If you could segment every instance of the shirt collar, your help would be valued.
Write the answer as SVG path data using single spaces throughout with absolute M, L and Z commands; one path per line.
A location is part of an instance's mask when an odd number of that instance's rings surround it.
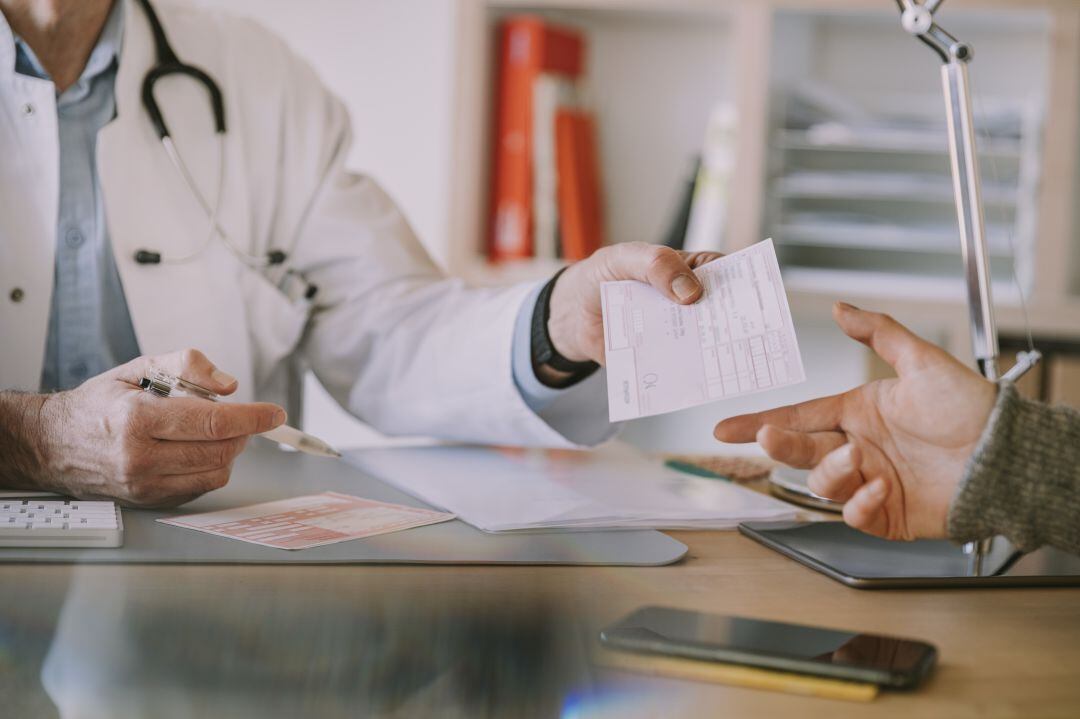
M 115 0 L 95 46 L 79 79 L 70 90 L 85 86 L 98 76 L 107 71 L 118 57 L 122 41 L 124 20 L 123 0 Z M 47 79 L 48 75 L 29 45 L 13 32 L 2 13 L 0 13 L 0 71 L 14 72 L 20 55 L 24 57 L 29 65 L 26 69 L 36 77 Z

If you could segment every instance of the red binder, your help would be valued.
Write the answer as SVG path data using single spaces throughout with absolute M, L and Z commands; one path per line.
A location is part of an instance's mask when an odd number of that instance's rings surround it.
M 593 115 L 587 112 L 579 112 L 577 120 L 577 145 L 579 153 L 579 171 L 581 179 L 582 202 L 584 209 L 585 240 L 583 255 L 571 259 L 584 259 L 601 247 L 605 242 L 599 161 L 596 126 Z
M 559 111 L 556 118 L 556 136 L 559 210 L 563 255 L 567 260 L 574 261 L 586 258 L 603 244 L 604 239 L 595 127 L 593 119 L 588 113 L 568 109 Z
M 528 258 L 533 255 L 532 219 L 533 174 L 532 159 L 533 129 L 533 85 L 540 73 L 552 73 L 574 78 L 579 77 L 583 71 L 584 42 L 580 34 L 571 29 L 552 25 L 535 16 L 516 16 L 507 19 L 500 25 L 499 62 L 495 110 L 491 208 L 489 225 L 488 256 L 493 261 Z

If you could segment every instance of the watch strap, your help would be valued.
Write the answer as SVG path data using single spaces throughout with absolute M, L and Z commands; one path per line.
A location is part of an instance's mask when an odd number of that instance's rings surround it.
M 534 372 L 540 377 L 537 371 L 540 367 L 545 365 L 558 372 L 569 375 L 559 380 L 556 385 L 544 380 L 544 384 L 557 388 L 563 388 L 571 386 L 593 374 L 599 368 L 599 364 L 593 361 L 575 361 L 567 359 L 556 350 L 551 340 L 548 325 L 550 317 L 550 300 L 555 284 L 565 269 L 564 267 L 548 281 L 538 294 L 532 317 L 531 336 L 531 355 Z

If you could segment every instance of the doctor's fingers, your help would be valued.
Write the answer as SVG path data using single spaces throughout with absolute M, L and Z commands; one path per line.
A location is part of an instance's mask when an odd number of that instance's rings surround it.
M 146 456 L 137 462 L 143 466 L 148 474 L 172 476 L 173 475 L 187 475 L 213 471 L 229 467 L 246 446 L 248 437 L 240 437 L 225 440 L 211 441 L 167 441 L 157 440 L 146 452 Z
M 714 252 L 694 252 L 680 251 L 680 254 L 686 263 L 690 268 L 695 269 L 724 256 L 724 253 Z
M 861 469 L 863 456 L 858 446 L 848 443 L 829 453 L 810 473 L 808 479 L 808 486 L 815 494 L 840 502 L 846 502 L 864 485 L 865 479 Z
M 703 288 L 683 254 L 669 247 L 634 242 L 618 244 L 600 251 L 603 255 L 597 254 L 598 258 L 602 257 L 606 265 L 606 276 L 615 280 L 636 280 L 647 283 L 673 301 L 682 304 L 694 303 L 702 296 Z
M 216 394 L 230 394 L 237 389 L 237 380 L 227 373 L 219 369 L 200 351 L 193 349 L 186 350 L 155 356 L 141 356 L 111 371 L 115 378 L 136 386 L 145 377 L 150 377 L 155 370 L 181 378 L 205 388 Z
M 801 468 L 811 468 L 817 465 L 831 452 L 844 444 L 846 440 L 844 434 L 835 431 L 815 432 L 804 432 L 788 430 L 771 425 L 764 425 L 756 436 L 757 441 L 771 458 L 792 467 Z
M 127 506 L 146 508 L 175 507 L 192 500 L 208 492 L 225 486 L 231 474 L 231 466 L 210 471 L 183 475 L 160 476 L 141 478 L 126 483 L 122 491 L 115 494 L 120 502 Z
M 810 433 L 835 431 L 839 430 L 844 404 L 845 395 L 839 394 L 757 413 L 737 416 L 723 420 L 715 428 L 714 435 L 717 440 L 734 443 L 754 442 L 763 426 L 769 425 L 788 430 Z
M 285 422 L 286 414 L 281 407 L 270 403 L 226 403 L 186 397 L 162 398 L 145 394 L 139 398 L 140 409 L 135 413 L 143 418 L 143 431 L 145 435 L 157 439 L 187 441 L 223 440 L 268 432 Z

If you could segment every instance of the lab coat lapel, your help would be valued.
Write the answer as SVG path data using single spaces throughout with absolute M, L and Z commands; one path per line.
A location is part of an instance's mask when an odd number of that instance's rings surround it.
M 131 0 L 127 0 L 125 29 L 116 84 L 117 118 L 99 135 L 99 166 L 110 236 L 141 353 L 150 356 L 193 346 L 240 380 L 239 398 L 246 399 L 253 395 L 250 349 L 243 307 L 237 287 L 237 260 L 216 240 L 188 262 L 141 265 L 132 259 L 136 249 L 152 249 L 172 258 L 188 254 L 206 240 L 207 220 L 167 157 L 143 109 L 140 98 L 142 80 L 154 61 L 153 41 L 144 12 Z M 216 162 L 217 147 L 202 89 L 181 78 L 173 82 L 162 81 L 157 94 L 172 134 L 198 182 L 206 183 L 210 165 Z M 179 46 L 174 33 L 169 37 Z
M 0 165 L 0 390 L 13 389 L 36 392 L 40 386 L 52 292 L 59 191 L 58 133 L 54 89 L 50 82 L 14 74 L 14 40 L 7 23 L 0 16 L 0 151 L 3 155 Z

